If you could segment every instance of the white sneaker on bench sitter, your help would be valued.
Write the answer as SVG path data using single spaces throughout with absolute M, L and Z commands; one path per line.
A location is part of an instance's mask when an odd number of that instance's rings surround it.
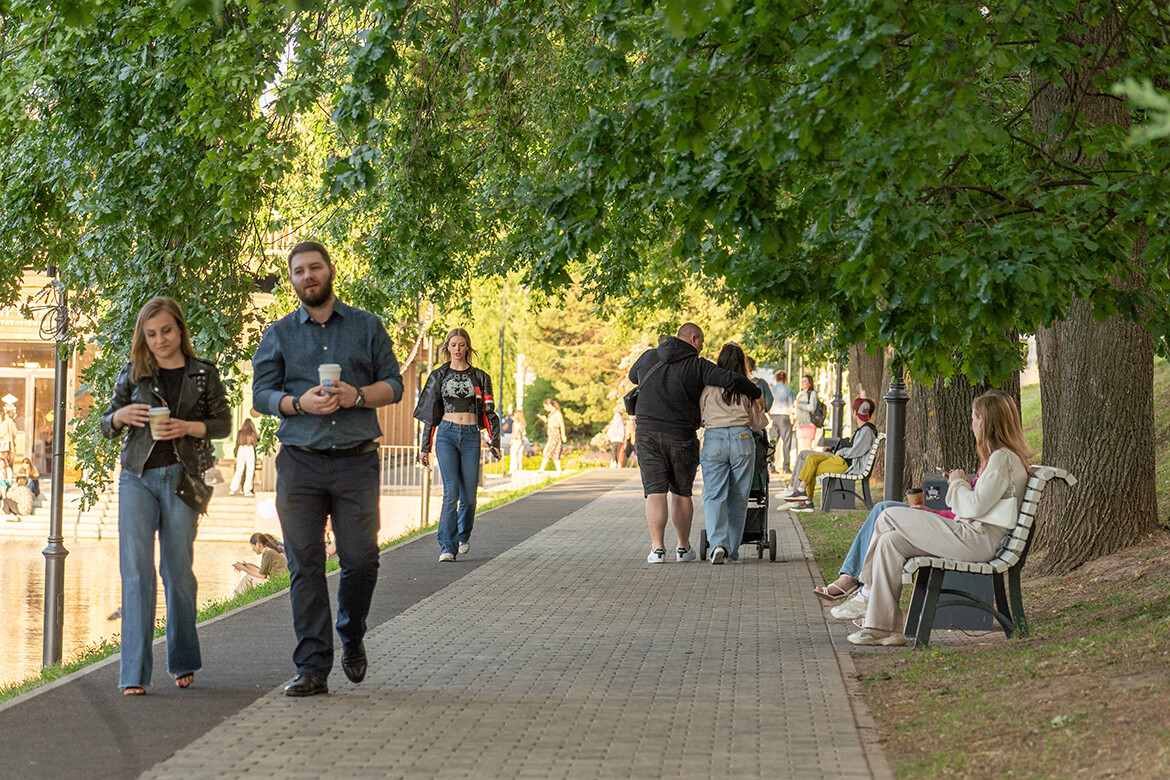
M 904 646 L 909 644 L 909 639 L 901 632 L 888 632 L 872 628 L 862 628 L 861 630 L 848 636 L 848 640 L 851 644 L 866 646 Z

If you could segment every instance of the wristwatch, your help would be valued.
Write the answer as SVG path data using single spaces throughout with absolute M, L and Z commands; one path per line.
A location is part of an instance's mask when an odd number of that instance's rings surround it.
M 366 404 L 364 393 L 361 387 L 355 387 L 356 393 L 356 398 L 353 404 L 352 408 L 363 408 Z
M 298 415 L 303 415 L 304 413 L 298 396 L 292 394 L 292 402 L 295 414 Z

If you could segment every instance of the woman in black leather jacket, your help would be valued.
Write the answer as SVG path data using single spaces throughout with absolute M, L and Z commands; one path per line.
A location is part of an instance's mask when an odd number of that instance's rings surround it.
M 474 520 L 480 463 L 480 429 L 488 432 L 490 450 L 498 461 L 500 454 L 500 421 L 494 409 L 491 382 L 486 372 L 473 366 L 470 361 L 476 353 L 465 330 L 457 327 L 449 332 L 440 349 L 449 360 L 429 374 L 413 416 L 424 423 L 420 459 L 423 466 L 430 466 L 429 454 L 433 444 L 443 483 L 443 499 L 437 535 L 440 547 L 439 562 L 454 562 L 458 554 L 467 554 Z
M 196 581 L 192 570 L 193 546 L 199 513 L 205 511 L 210 489 L 203 481 L 203 472 L 211 463 L 209 439 L 226 437 L 230 431 L 231 412 L 216 366 L 195 358 L 188 328 L 178 304 L 171 298 L 155 297 L 138 314 L 129 362 L 118 377 L 108 408 L 102 418 L 102 432 L 111 439 L 127 431 L 122 447 L 119 486 L 119 545 L 122 598 L 121 662 L 119 684 L 125 695 L 141 695 L 150 684 L 156 591 L 154 549 L 157 532 L 166 600 L 168 670 L 179 688 L 187 688 L 202 665 L 196 627 Z M 169 419 L 151 418 L 150 408 L 169 408 Z

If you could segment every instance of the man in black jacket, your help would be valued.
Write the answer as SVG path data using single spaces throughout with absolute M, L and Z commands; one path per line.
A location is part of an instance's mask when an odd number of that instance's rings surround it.
M 704 341 L 703 330 L 689 321 L 681 326 L 676 337 L 663 336 L 657 349 L 647 350 L 630 369 L 629 380 L 639 385 L 635 420 L 638 463 L 646 500 L 646 513 L 652 548 L 647 558 L 648 563 L 665 563 L 664 537 L 668 513 L 667 493 L 671 494 L 669 515 L 677 535 L 676 560 L 683 562 L 696 559 L 689 540 L 693 514 L 692 489 L 699 462 L 699 444 L 695 434 L 701 423 L 699 402 L 704 386 L 713 385 L 731 389 L 754 400 L 761 396 L 761 391 L 747 376 L 733 373 L 699 357 Z

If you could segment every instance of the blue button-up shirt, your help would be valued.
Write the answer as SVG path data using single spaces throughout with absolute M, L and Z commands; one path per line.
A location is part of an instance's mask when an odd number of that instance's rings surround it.
M 796 403 L 796 398 L 794 392 L 784 383 L 776 382 L 771 388 L 774 400 L 770 410 L 770 414 L 778 416 L 788 414 L 791 408 Z
M 279 402 L 287 394 L 299 396 L 319 383 L 318 366 L 324 362 L 342 365 L 341 380 L 356 387 L 364 387 L 379 381 L 387 382 L 394 390 L 395 401 L 401 400 L 403 383 L 390 338 L 381 320 L 375 315 L 336 300 L 329 320 L 321 324 L 312 319 L 303 306 L 274 323 L 267 329 L 253 358 L 253 407 L 259 412 L 280 417 Z M 295 415 L 282 418 L 276 435 L 283 444 L 317 449 L 348 448 L 379 438 L 381 433 L 376 411 L 370 408 L 342 408 L 329 415 Z

